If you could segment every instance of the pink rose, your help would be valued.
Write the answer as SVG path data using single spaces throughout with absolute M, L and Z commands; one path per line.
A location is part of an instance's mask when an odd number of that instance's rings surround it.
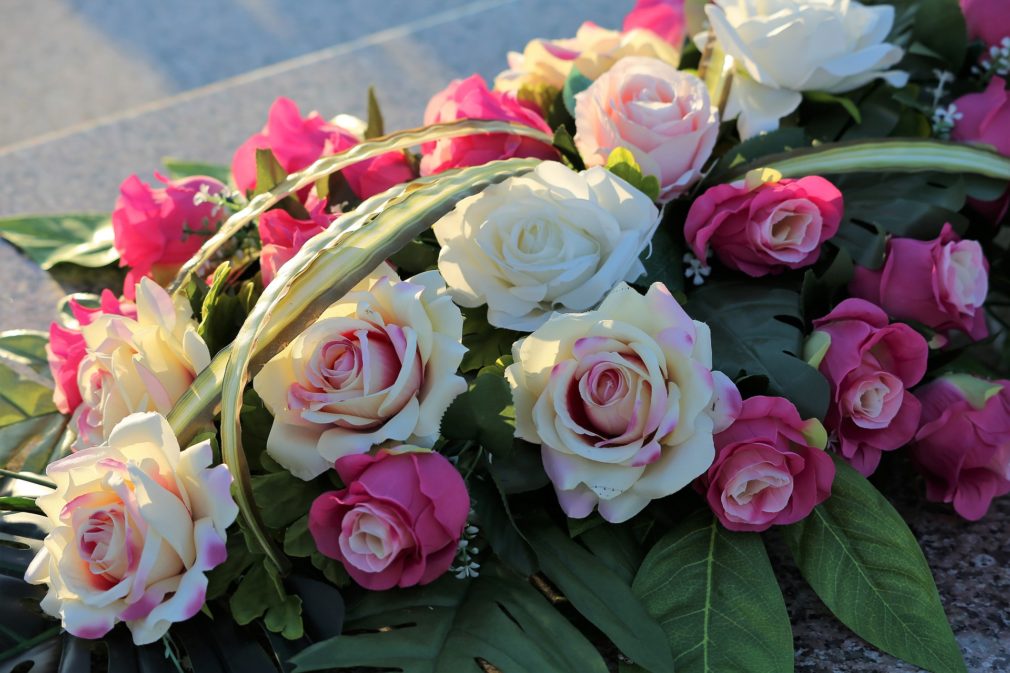
M 238 189 L 245 193 L 256 188 L 256 149 L 270 149 L 282 168 L 289 174 L 305 168 L 321 157 L 336 154 L 358 143 L 361 139 L 348 130 L 324 119 L 316 112 L 311 112 L 306 118 L 301 117 L 298 107 L 290 98 L 278 97 L 269 110 L 267 123 L 261 132 L 251 135 L 235 152 L 232 162 L 232 173 Z M 413 171 L 402 152 L 391 152 L 369 160 L 360 162 L 341 171 L 352 191 L 362 199 L 384 191 L 393 186 L 414 179 Z
M 263 245 L 260 258 L 262 278 L 264 286 L 269 284 L 277 274 L 280 268 L 296 254 L 308 240 L 326 229 L 336 216 L 326 212 L 324 202 L 318 201 L 310 208 L 310 218 L 305 220 L 297 219 L 282 209 L 270 210 L 261 216 L 258 227 L 261 240 Z
M 159 281 L 175 273 L 178 267 L 195 254 L 206 240 L 217 231 L 226 214 L 220 205 L 208 202 L 195 205 L 194 198 L 202 189 L 213 196 L 227 189 L 221 182 L 209 177 L 195 176 L 172 181 L 156 173 L 155 177 L 167 187 L 153 189 L 133 174 L 122 182 L 112 217 L 115 247 L 120 255 L 120 265 L 132 267 L 131 276 L 133 282 L 144 276 L 155 276 Z
M 994 77 L 983 92 L 964 95 L 954 101 L 957 111 L 964 116 L 956 122 L 951 134 L 951 139 L 964 143 L 979 143 L 993 146 L 1001 155 L 1010 156 L 1010 95 L 1006 90 L 1006 83 L 1003 78 Z M 1010 189 L 1000 197 L 992 201 L 985 202 L 974 199 L 968 199 L 971 206 L 988 220 L 995 223 L 1001 220 L 1005 216 L 1010 205 Z M 1004 27 L 1010 25 L 1010 13 L 1007 12 Z M 976 6 L 984 2 L 975 2 Z
M 50 340 L 46 347 L 47 358 L 55 385 L 53 396 L 54 403 L 59 411 L 64 414 L 72 414 L 83 401 L 78 383 L 78 368 L 86 353 L 86 344 L 80 329 L 61 325 L 54 321 L 50 326 L 49 332 Z M 100 308 L 87 308 L 72 298 L 69 303 L 72 313 L 79 326 L 88 325 L 100 314 L 119 315 L 136 318 L 137 310 L 133 302 L 126 299 L 117 299 L 111 291 L 107 289 L 101 293 Z
M 733 424 L 715 436 L 716 458 L 712 465 L 695 484 L 723 525 L 732 531 L 763 531 L 771 526 L 795 523 L 809 515 L 813 508 L 829 497 L 835 473 L 834 463 L 825 451 L 826 433 L 817 419 L 803 421 L 794 405 L 782 397 L 754 397 L 744 400 L 740 415 Z
M 799 179 L 783 179 L 776 182 L 765 182 L 752 189 L 745 181 L 711 187 L 692 204 L 685 225 L 685 237 L 699 259 L 706 260 L 709 245 L 725 265 L 754 277 L 775 274 L 813 264 L 819 257 L 822 244 L 837 233 L 843 210 L 842 195 L 834 185 L 821 177 L 811 176 Z
M 540 111 L 532 104 L 519 100 L 514 93 L 490 91 L 480 75 L 473 75 L 466 79 L 453 81 L 442 91 L 434 95 L 427 105 L 424 115 L 424 125 L 463 119 L 499 120 L 520 123 L 550 134 L 551 130 L 544 120 Z M 422 144 L 421 175 L 433 175 L 452 168 L 480 165 L 491 161 L 516 157 L 533 157 L 545 159 L 557 159 L 557 153 L 551 146 L 534 139 L 505 134 L 478 134 Z
M 818 366 L 831 385 L 832 398 L 825 425 L 837 435 L 840 452 L 852 466 L 866 477 L 878 467 L 882 452 L 900 448 L 912 438 L 919 423 L 920 406 L 916 398 L 906 391 L 921 380 L 926 371 L 928 347 L 924 338 L 910 327 L 900 323 L 889 324 L 886 314 L 876 306 L 859 299 L 848 299 L 840 304 L 826 316 L 814 321 L 814 339 L 827 337 L 828 345 Z
M 643 173 L 657 177 L 661 184 L 660 202 L 669 201 L 683 193 L 701 178 L 701 171 L 712 152 L 718 135 L 719 117 L 717 108 L 711 105 L 706 87 L 700 79 L 656 58 L 628 57 L 619 61 L 585 90 L 576 95 L 574 141 L 587 167 L 604 165 L 615 148 L 624 147 L 633 154 Z
M 992 382 L 965 375 L 947 375 L 920 388 L 916 393 L 922 404 L 922 421 L 911 448 L 911 458 L 925 477 L 928 500 L 951 503 L 958 514 L 969 520 L 977 520 L 984 516 L 993 498 L 1010 493 L 1010 381 L 1003 380 Z
M 392 450 L 380 450 L 377 455 L 352 455 L 336 461 L 336 469 L 346 488 L 321 494 L 313 503 L 309 515 L 309 529 L 319 551 L 326 556 L 340 561 L 353 579 L 365 589 L 378 590 L 428 584 L 444 574 L 452 564 L 470 507 L 470 500 L 462 477 L 443 455 L 412 447 L 403 446 Z
M 684 10 L 684 0 L 637 0 L 634 8 L 626 15 L 622 29 L 626 32 L 636 28 L 640 28 L 649 30 L 676 46 L 681 46 L 684 41 L 686 29 L 686 22 Z
M 928 241 L 894 237 L 887 242 L 885 265 L 880 271 L 857 267 L 849 288 L 851 294 L 877 304 L 896 319 L 917 321 L 943 334 L 954 329 L 963 331 L 976 341 L 985 338 L 988 334 L 983 307 L 988 290 L 988 263 L 977 240 L 961 240 L 947 223 L 938 238 Z
M 1010 13 L 1005 0 L 960 0 L 961 8 L 965 16 L 969 35 L 971 39 L 980 39 L 988 46 L 999 45 L 1004 38 L 1010 37 Z

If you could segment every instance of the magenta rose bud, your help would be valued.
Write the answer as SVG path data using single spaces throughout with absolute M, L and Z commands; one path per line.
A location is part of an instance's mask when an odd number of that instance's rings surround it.
M 962 240 L 947 223 L 938 238 L 928 241 L 894 237 L 888 241 L 884 266 L 879 271 L 857 266 L 849 288 L 850 294 L 877 304 L 895 319 L 917 321 L 943 334 L 956 330 L 964 332 L 976 341 L 985 338 L 988 334 L 983 307 L 988 290 L 988 263 L 978 242 L 973 240 Z
M 123 181 L 112 217 L 114 244 L 120 255 L 120 265 L 132 267 L 131 276 L 135 282 L 141 277 L 154 275 L 158 280 L 174 273 L 176 269 L 195 254 L 206 240 L 217 231 L 226 214 L 220 205 L 209 202 L 195 203 L 194 197 L 202 191 L 213 196 L 227 189 L 222 183 L 210 177 L 196 176 L 171 181 L 156 172 L 155 177 L 164 184 L 165 188 L 153 188 L 133 174 Z
M 249 137 L 235 152 L 232 162 L 232 172 L 237 187 L 243 194 L 256 188 L 256 149 L 269 149 L 287 174 L 302 170 L 321 157 L 336 154 L 358 143 L 361 139 L 349 130 L 324 119 L 316 111 L 303 118 L 296 104 L 290 98 L 278 97 L 269 110 L 267 123 L 261 131 Z M 346 168 L 342 172 L 354 194 L 363 199 L 386 190 L 395 185 L 412 180 L 415 176 L 403 152 L 391 152 Z
M 325 230 L 337 216 L 325 212 L 325 203 L 318 201 L 309 210 L 310 218 L 304 220 L 298 219 L 281 209 L 270 210 L 261 216 L 258 226 L 262 247 L 260 259 L 262 278 L 264 286 L 269 285 L 277 274 L 280 268 L 296 254 L 308 240 Z
M 951 139 L 963 143 L 978 143 L 993 146 L 1001 155 L 1010 156 L 1010 94 L 1006 90 L 1006 81 L 1000 77 L 994 77 L 983 92 L 964 95 L 953 102 L 956 109 L 962 116 L 955 124 L 951 132 Z M 1006 190 L 1002 196 L 992 201 L 968 200 L 973 208 L 991 222 L 996 223 L 1004 217 L 1010 205 L 1010 190 Z M 1010 31 L 1010 12 L 1006 12 L 1005 30 Z
M 818 259 L 822 244 L 837 233 L 843 210 L 842 194 L 834 185 L 821 177 L 812 176 L 804 178 L 764 182 L 754 187 L 743 181 L 711 187 L 692 204 L 685 225 L 685 238 L 699 259 L 705 260 L 710 246 L 723 264 L 754 277 L 758 277 L 808 266 Z
M 626 16 L 623 23 L 623 32 L 638 28 L 649 30 L 673 45 L 680 47 L 684 41 L 686 30 L 686 22 L 684 10 L 684 0 L 637 0 L 635 6 Z
M 955 374 L 942 377 L 920 388 L 916 393 L 922 404 L 922 421 L 911 448 L 912 459 L 925 478 L 928 500 L 951 503 L 958 514 L 969 520 L 977 520 L 985 515 L 993 498 L 1007 494 L 1010 490 L 1010 381 L 1002 380 L 992 382 L 966 375 Z
M 72 414 L 83 401 L 78 382 L 78 372 L 80 364 L 86 353 L 86 344 L 80 329 L 64 326 L 54 321 L 49 328 L 49 342 L 46 347 L 47 358 L 54 382 L 53 401 L 58 410 L 64 414 Z M 87 308 L 74 299 L 70 299 L 69 305 L 74 318 L 80 326 L 89 324 L 100 314 L 121 315 L 134 319 L 137 313 L 136 308 L 132 301 L 117 298 L 110 290 L 106 289 L 101 294 L 99 308 Z
M 336 469 L 347 488 L 322 494 L 313 502 L 309 515 L 309 529 L 319 551 L 326 556 L 340 561 L 354 581 L 366 589 L 377 590 L 428 584 L 446 572 L 454 559 L 470 506 L 466 485 L 457 470 L 440 454 L 412 447 L 400 447 L 394 450 L 380 450 L 375 456 L 364 454 L 347 456 L 336 461 Z
M 980 39 L 988 46 L 999 45 L 1004 38 L 1010 37 L 1010 13 L 1005 0 L 960 0 L 961 7 L 966 19 L 968 34 L 971 39 Z
M 466 79 L 453 81 L 442 91 L 434 95 L 427 105 L 424 115 L 424 125 L 464 119 L 496 120 L 516 122 L 542 131 L 548 134 L 552 133 L 536 105 L 519 100 L 514 93 L 491 91 L 479 75 L 473 75 Z M 557 152 L 549 145 L 534 139 L 505 134 L 477 134 L 456 138 L 446 139 L 422 144 L 422 157 L 420 171 L 422 175 L 433 175 L 452 168 L 480 165 L 491 161 L 516 157 L 532 157 L 544 159 L 557 159 Z
M 924 338 L 909 326 L 899 323 L 889 324 L 887 316 L 879 307 L 860 299 L 847 299 L 826 316 L 814 321 L 814 332 L 807 346 L 821 349 L 812 360 L 831 385 L 831 402 L 826 419 L 826 427 L 836 434 L 842 456 L 858 471 L 865 476 L 872 474 L 878 466 L 882 452 L 900 448 L 910 440 L 918 427 L 920 404 L 908 390 L 922 379 L 926 371 L 928 347 Z
M 813 508 L 829 497 L 835 473 L 834 463 L 825 451 L 826 432 L 817 419 L 803 421 L 794 405 L 782 397 L 755 397 L 744 400 L 740 415 L 728 428 L 715 435 L 716 457 L 708 471 L 698 479 L 696 486 L 724 526 L 733 531 L 763 531 L 771 526 L 795 523 L 809 515 Z

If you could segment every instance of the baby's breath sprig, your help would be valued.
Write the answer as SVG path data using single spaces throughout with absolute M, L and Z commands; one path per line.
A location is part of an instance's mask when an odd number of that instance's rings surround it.
M 711 274 L 711 268 L 707 263 L 702 261 L 689 251 L 683 255 L 683 261 L 686 266 L 684 270 L 684 274 L 686 278 L 693 279 L 693 283 L 696 287 L 702 285 L 707 277 Z
M 475 511 L 471 508 L 468 516 L 468 520 L 458 545 L 458 549 L 456 557 L 456 564 L 449 569 L 458 580 L 474 578 L 479 576 L 480 563 L 475 560 L 480 550 L 474 544 L 479 531 L 478 527 L 471 522 L 475 517 Z
M 1005 77 L 1010 75 L 1010 36 L 1002 38 L 998 45 L 991 45 L 978 64 L 971 67 L 971 73 L 980 79 L 985 85 L 995 76 Z

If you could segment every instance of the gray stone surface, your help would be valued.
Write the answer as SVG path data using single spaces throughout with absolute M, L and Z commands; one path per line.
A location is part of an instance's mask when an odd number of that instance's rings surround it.
M 148 178 L 164 155 L 227 163 L 235 146 L 263 124 L 268 104 L 278 95 L 292 96 L 306 111 L 363 114 L 366 86 L 376 85 L 389 128 L 417 125 L 426 100 L 450 79 L 477 72 L 488 78 L 504 67 L 506 53 L 533 37 L 570 35 L 584 18 L 616 27 L 631 0 L 342 0 L 239 0 L 154 2 L 130 0 L 4 0 L 4 40 L 0 41 L 0 91 L 16 105 L 0 105 L 0 216 L 31 212 L 109 211 L 121 180 L 133 171 Z M 1010 672 L 1010 498 L 998 502 L 984 520 L 970 524 L 955 518 L 947 507 L 924 504 L 918 486 L 900 481 L 909 473 L 901 470 L 886 487 L 922 543 L 972 673 Z M 801 579 L 780 542 L 773 534 L 769 551 L 781 577 L 795 628 L 798 673 L 913 671 L 919 670 L 881 654 L 838 624 Z M 5 243 L 0 245 L 0 330 L 21 327 L 46 328 L 60 295 L 96 282 L 71 270 L 56 269 L 55 280 Z M 98 284 L 115 284 L 115 273 L 104 273 Z

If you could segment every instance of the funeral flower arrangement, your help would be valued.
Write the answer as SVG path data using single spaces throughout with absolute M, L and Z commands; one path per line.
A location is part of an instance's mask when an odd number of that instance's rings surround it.
M 65 298 L 48 333 L 17 330 L 0 334 L 0 455 L 5 467 L 1 666 L 81 670 L 269 671 L 355 670 L 548 672 L 791 671 L 795 662 L 791 624 L 764 540 L 781 539 L 805 579 L 838 620 L 879 649 L 935 673 L 967 670 L 917 539 L 874 483 L 884 468 L 966 519 L 984 518 L 992 500 L 1010 491 L 1010 311 L 1010 93 L 1010 14 L 999 0 L 765 0 L 639 0 L 619 31 L 585 22 L 573 38 L 532 40 L 491 83 L 476 75 L 452 82 L 428 102 L 418 129 L 387 132 L 372 92 L 366 120 L 304 111 L 279 97 L 227 167 L 166 159 L 165 174 L 124 179 L 112 215 L 24 216 L 0 221 L 0 234 L 40 264 L 122 268 L 124 284 Z

